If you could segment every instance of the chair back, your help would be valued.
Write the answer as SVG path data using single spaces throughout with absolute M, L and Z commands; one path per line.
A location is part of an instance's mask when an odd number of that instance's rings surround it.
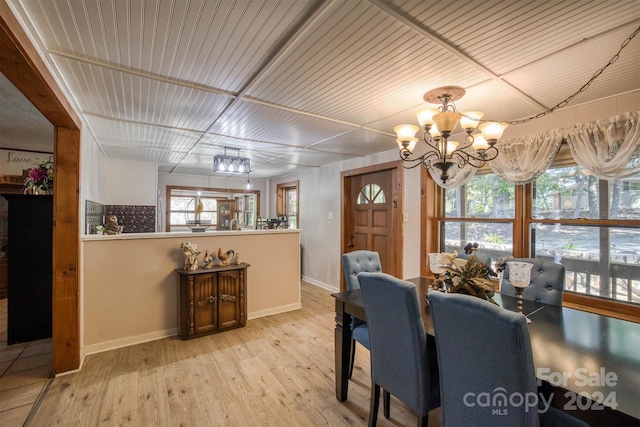
M 538 259 L 534 258 L 518 258 L 506 260 L 509 261 L 528 262 L 533 264 L 531 272 L 531 284 L 523 289 L 522 297 L 525 299 L 552 305 L 561 306 L 565 279 L 565 269 L 564 265 Z M 516 296 L 516 290 L 509 280 L 509 268 L 508 263 L 503 273 L 503 277 L 500 289 L 501 294 L 512 296 Z
M 505 310 L 487 301 L 469 295 L 429 292 L 429 301 L 435 333 L 439 367 L 443 425 L 539 426 L 538 401 L 527 406 L 527 399 L 538 399 L 537 387 L 529 334 L 524 315 Z M 526 400 L 518 406 L 520 395 Z
M 427 348 L 426 336 L 416 289 L 413 283 L 401 280 L 385 273 L 362 273 L 357 276 L 360 282 L 371 342 L 371 378 L 373 382 L 409 406 L 419 415 L 426 415 L 430 409 L 439 406 L 434 401 L 440 402 L 436 383 L 436 391 L 432 394 L 430 385 L 431 381 Z
M 360 287 L 357 275 L 362 272 L 382 272 L 382 268 L 378 252 L 365 250 L 356 250 L 342 255 L 343 267 L 347 291 L 348 290 L 360 289 Z

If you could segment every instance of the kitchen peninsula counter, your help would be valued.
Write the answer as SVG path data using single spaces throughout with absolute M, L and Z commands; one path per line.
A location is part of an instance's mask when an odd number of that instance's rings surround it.
M 178 292 L 178 280 L 175 269 L 184 267 L 184 256 L 179 244 L 187 241 L 196 244 L 201 253 L 197 258 L 201 267 L 205 251 L 213 255 L 217 265 L 221 262 L 216 257 L 219 247 L 224 253 L 231 249 L 240 254 L 241 261 L 251 264 L 247 271 L 247 318 L 250 319 L 301 308 L 300 291 L 300 241 L 299 230 L 236 230 L 174 233 L 135 233 L 105 236 L 91 235 L 82 237 L 82 251 L 83 263 L 81 296 L 83 300 L 81 354 L 85 355 L 170 336 L 177 334 Z

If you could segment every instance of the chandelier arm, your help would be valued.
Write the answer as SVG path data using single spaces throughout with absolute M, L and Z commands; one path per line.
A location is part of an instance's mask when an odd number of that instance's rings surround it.
M 400 155 L 400 160 L 401 158 L 403 168 L 408 169 L 412 169 L 419 166 L 423 163 L 423 158 L 426 156 L 421 156 L 417 158 L 412 159 L 409 157 L 410 153 L 410 151 L 408 155 L 404 156 L 401 150 Z

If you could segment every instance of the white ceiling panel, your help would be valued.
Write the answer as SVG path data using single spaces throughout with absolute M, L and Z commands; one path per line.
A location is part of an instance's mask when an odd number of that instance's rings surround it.
M 463 47 L 466 54 L 498 75 L 503 74 L 564 49 L 589 38 L 596 37 L 620 26 L 636 21 L 640 18 L 640 7 L 637 0 L 604 0 L 588 1 L 580 0 L 558 1 L 497 1 L 479 2 L 465 1 L 449 2 L 413 0 L 409 1 L 395 0 L 400 9 L 453 45 Z M 452 13 L 451 7 L 454 3 L 457 9 Z
M 486 77 L 459 59 L 446 63 L 435 60 L 444 54 L 443 49 L 423 38 L 411 29 L 404 26 L 374 6 L 366 3 L 345 2 L 325 14 L 324 19 L 316 21 L 259 83 L 249 91 L 249 95 L 281 105 L 286 105 L 303 111 L 312 112 L 362 125 L 394 112 L 412 102 L 419 102 L 421 97 L 416 95 L 424 92 L 427 88 L 441 86 L 454 80 L 465 86 L 477 83 Z
M 242 102 L 234 109 L 225 115 L 211 128 L 211 132 L 224 135 L 232 135 L 245 139 L 279 142 L 296 147 L 307 146 L 339 134 L 353 130 L 355 126 L 349 125 L 307 115 L 297 113 L 289 110 L 271 107 L 256 103 L 248 102 Z
M 153 124 L 160 124 L 174 127 L 205 131 L 220 114 L 230 101 L 229 97 L 190 87 L 173 84 L 89 64 L 63 57 L 58 62 L 63 73 L 73 77 L 66 80 L 72 90 L 76 95 L 84 112 L 102 115 L 115 118 Z
M 515 86 L 528 93 L 535 93 L 538 100 L 550 108 L 580 89 L 592 76 L 595 72 L 606 64 L 618 50 L 634 27 L 628 26 L 612 32 L 605 37 L 596 38 L 580 45 L 568 52 L 563 52 L 548 57 L 506 75 L 505 79 Z M 576 97 L 575 102 L 580 103 L 605 98 L 618 93 L 622 93 L 626 90 L 635 90 L 640 89 L 640 54 L 639 40 L 635 40 L 635 48 L 624 50 L 624 54 L 613 64 L 605 70 L 586 92 Z M 578 60 L 582 64 L 580 68 L 576 68 L 574 63 Z
M 263 1 L 161 0 L 139 1 L 132 0 L 110 1 L 24 0 L 24 6 L 40 32 L 49 50 L 72 53 L 102 62 L 187 81 L 197 82 L 229 90 L 238 90 L 261 63 L 263 58 L 313 2 L 301 1 Z
M 131 123 L 91 116 L 87 116 L 89 125 L 94 134 L 98 140 L 105 144 L 129 146 L 145 149 L 187 152 L 194 146 L 200 137 L 200 134 L 177 129 Z
M 393 127 L 403 123 L 417 123 L 413 113 L 426 106 L 422 94 L 438 86 L 455 85 L 465 87 L 467 94 L 455 103 L 460 111 L 480 110 L 488 120 L 513 121 L 538 114 L 574 93 L 619 50 L 622 43 L 640 27 L 640 4 L 639 0 L 455 1 L 417 0 L 358 0 L 340 1 L 302 0 L 6 0 L 17 15 L 79 111 L 86 125 L 108 158 L 155 162 L 163 172 L 211 175 L 212 157 L 229 147 L 252 159 L 252 178 L 272 178 L 339 161 L 396 149 Z M 618 58 L 587 90 L 574 98 L 568 107 L 640 90 L 640 37 L 633 38 Z M 2 134 L 21 134 L 4 126 L 25 122 L 18 104 L 3 100 Z

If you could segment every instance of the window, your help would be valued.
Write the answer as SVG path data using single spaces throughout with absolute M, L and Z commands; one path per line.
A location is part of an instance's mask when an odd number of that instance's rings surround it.
M 460 253 L 467 242 L 478 242 L 482 248 L 483 261 L 494 263 L 497 258 L 505 256 L 540 258 L 563 264 L 566 268 L 565 289 L 570 300 L 596 307 L 611 307 L 607 301 L 640 304 L 640 194 L 640 174 L 624 179 L 608 182 L 589 174 L 564 155 L 532 184 L 515 186 L 481 169 L 470 183 L 455 189 L 437 189 L 437 208 L 430 220 L 437 221 L 439 232 L 439 250 L 449 252 L 456 250 Z M 597 298 L 584 300 L 584 295 Z
M 384 192 L 379 185 L 375 184 L 365 184 L 360 191 L 357 201 L 357 204 L 366 204 L 370 203 L 377 204 L 382 204 L 386 203 L 386 200 Z
M 277 184 L 277 214 L 279 217 L 286 216 L 287 224 L 287 228 L 299 228 L 298 216 L 299 218 L 298 209 L 299 205 L 298 200 L 298 181 L 293 182 Z
M 587 173 L 578 166 L 568 166 L 548 170 L 537 179 L 533 187 L 532 219 L 530 223 L 532 256 L 560 263 L 566 267 L 565 290 L 578 293 L 640 304 L 640 228 L 638 228 L 640 216 L 640 174 L 623 180 L 607 182 Z
M 259 205 L 259 190 L 225 189 L 172 186 L 166 186 L 167 207 L 166 211 L 167 231 L 191 231 L 186 222 L 198 219 L 204 222 L 210 221 L 209 229 L 214 231 L 217 227 L 218 217 L 218 206 L 220 200 L 235 200 L 237 204 L 243 206 L 242 216 L 238 215 L 236 219 L 244 227 L 254 227 L 257 213 L 256 209 Z M 196 218 L 196 209 L 198 205 L 198 201 L 202 202 L 202 209 Z
M 187 221 L 191 221 L 198 219 L 206 221 L 210 221 L 214 227 L 217 222 L 217 202 L 215 198 L 198 195 L 198 191 L 192 195 L 178 195 L 170 197 L 170 217 L 169 226 L 174 229 L 186 227 Z M 203 209 L 197 218 L 196 211 L 198 200 L 202 202 Z
M 463 186 L 444 190 L 445 206 L 444 218 L 440 223 L 441 251 L 461 253 L 467 242 L 478 242 L 483 249 L 481 253 L 484 262 L 493 263 L 498 257 L 511 256 L 513 252 L 513 243 L 515 215 L 514 203 L 515 186 L 491 173 L 485 174 L 476 174 L 472 181 Z

